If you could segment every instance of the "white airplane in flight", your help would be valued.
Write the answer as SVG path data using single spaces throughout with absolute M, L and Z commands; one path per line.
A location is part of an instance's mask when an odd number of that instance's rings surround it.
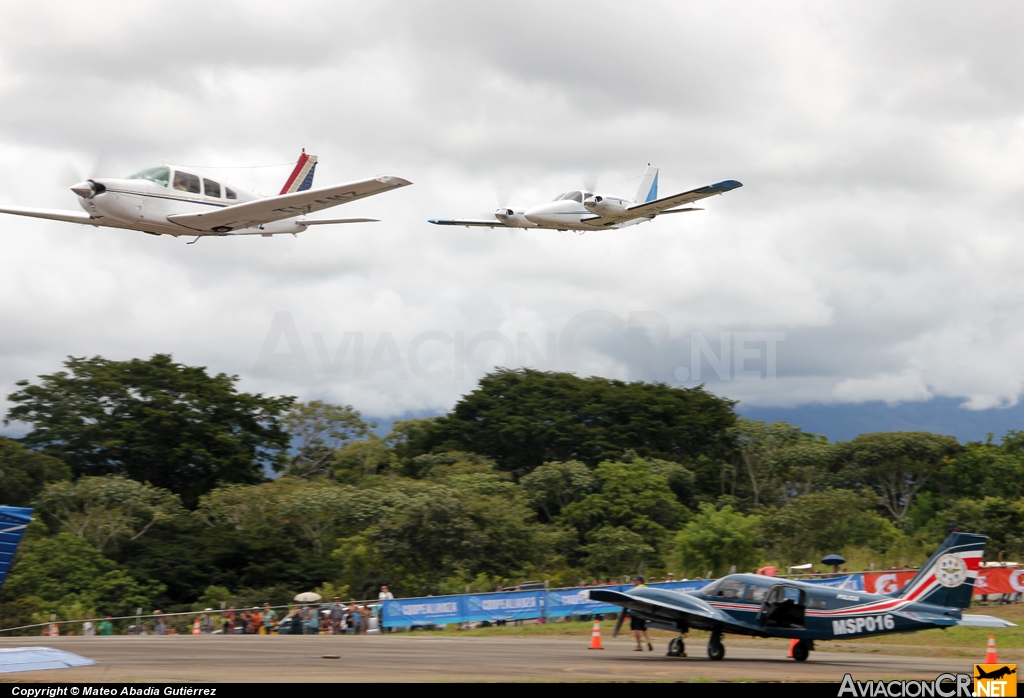
M 122 179 L 95 178 L 86 180 L 71 187 L 85 212 L 17 207 L 0 207 L 2 213 L 91 225 L 135 230 L 156 235 L 191 236 L 258 235 L 296 234 L 305 231 L 308 226 L 377 221 L 369 218 L 330 219 L 306 219 L 304 215 L 412 184 L 405 179 L 386 175 L 318 189 L 311 188 L 317 159 L 303 152 L 278 196 L 263 197 L 226 184 L 191 168 L 163 165 L 148 168 Z
M 653 220 L 657 215 L 704 210 L 695 207 L 675 208 L 741 187 L 741 182 L 729 180 L 663 198 L 658 198 L 658 168 L 648 165 L 635 196 L 631 199 L 627 199 L 577 190 L 561 194 L 550 202 L 519 211 L 503 207 L 496 210 L 493 219 L 429 219 L 430 224 L 475 227 L 539 228 L 545 229 L 587 231 L 621 228 Z

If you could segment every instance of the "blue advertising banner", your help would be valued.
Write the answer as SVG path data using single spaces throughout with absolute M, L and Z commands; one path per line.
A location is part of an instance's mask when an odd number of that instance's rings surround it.
M 579 616 L 596 614 L 615 613 L 621 609 L 617 606 L 591 601 L 583 592 L 589 588 L 573 588 L 552 590 L 548 592 L 548 599 L 547 616 L 554 617 Z M 619 585 L 600 587 L 620 591 L 630 588 L 629 586 Z
M 824 586 L 840 588 L 856 591 L 864 591 L 863 578 L 863 574 L 851 574 L 838 577 L 819 578 L 800 580 L 805 582 Z
M 492 621 L 537 618 L 545 615 L 545 591 L 539 591 L 491 593 L 465 596 L 465 620 L 470 621 Z
M 437 625 L 465 622 L 465 609 L 464 596 L 448 596 L 446 597 L 429 597 L 406 599 L 390 600 L 383 602 L 383 626 L 390 627 L 421 625 Z

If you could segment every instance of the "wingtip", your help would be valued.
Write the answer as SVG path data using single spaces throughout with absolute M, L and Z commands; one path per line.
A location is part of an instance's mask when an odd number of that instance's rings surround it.
M 385 175 L 380 175 L 374 179 L 381 182 L 381 183 L 395 187 L 401 187 L 413 184 L 412 182 L 401 177 Z

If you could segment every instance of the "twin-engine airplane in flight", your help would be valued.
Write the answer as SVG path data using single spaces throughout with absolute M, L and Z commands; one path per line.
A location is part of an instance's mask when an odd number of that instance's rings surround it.
M 658 198 L 658 181 L 659 169 L 648 165 L 633 200 L 584 191 L 572 191 L 561 194 L 550 202 L 519 211 L 503 207 L 496 210 L 493 219 L 429 219 L 430 224 L 475 227 L 539 228 L 543 229 L 587 231 L 622 228 L 653 220 L 657 215 L 703 210 L 695 207 L 678 208 L 708 197 L 727 192 L 742 186 L 741 182 L 729 180 L 663 198 Z
M 148 168 L 122 179 L 95 178 L 86 180 L 71 187 L 85 212 L 15 207 L 0 207 L 0 213 L 4 213 L 97 226 L 131 229 L 155 235 L 198 236 L 297 234 L 314 225 L 368 222 L 377 221 L 367 218 L 327 219 L 306 219 L 305 215 L 409 185 L 408 180 L 387 175 L 316 189 L 311 188 L 318 158 L 306 154 L 304 150 L 279 195 L 263 197 L 225 183 L 191 168 L 163 165 Z
M 905 588 L 893 596 L 866 593 L 753 574 L 731 574 L 696 591 L 682 592 L 639 586 L 626 592 L 597 589 L 588 590 L 590 599 L 627 608 L 630 615 L 647 620 L 650 627 L 681 633 L 669 643 L 669 656 L 685 656 L 683 637 L 690 628 L 711 631 L 707 652 L 710 660 L 724 659 L 723 633 L 752 636 L 798 639 L 791 654 L 796 661 L 805 661 L 817 640 L 839 640 L 954 626 L 1009 627 L 1016 625 L 997 617 L 961 613 L 970 606 L 973 588 L 984 550 L 986 536 L 953 532 Z M 618 633 L 624 614 L 620 615 L 614 634 Z

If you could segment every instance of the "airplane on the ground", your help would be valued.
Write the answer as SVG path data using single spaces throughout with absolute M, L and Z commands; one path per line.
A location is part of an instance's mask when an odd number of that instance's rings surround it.
M 316 189 L 311 188 L 318 158 L 306 154 L 304 150 L 279 195 L 263 197 L 231 185 L 191 168 L 169 165 L 150 167 L 122 179 L 92 178 L 71 186 L 85 212 L 17 207 L 0 207 L 2 213 L 91 225 L 135 230 L 155 235 L 192 236 L 255 235 L 297 234 L 306 230 L 308 226 L 377 221 L 369 218 L 330 219 L 306 219 L 305 215 L 412 184 L 404 179 L 387 175 Z
M 492 219 L 431 219 L 427 222 L 439 225 L 478 227 L 535 228 L 544 229 L 586 231 L 623 228 L 652 220 L 659 215 L 704 210 L 696 207 L 678 208 L 711 196 L 724 193 L 743 186 L 739 181 L 727 180 L 678 194 L 658 198 L 658 168 L 648 165 L 637 191 L 632 200 L 580 190 L 566 192 L 547 203 L 518 211 L 505 207 L 497 208 Z
M 711 660 L 722 660 L 726 652 L 721 638 L 724 633 L 761 637 L 778 637 L 798 640 L 791 653 L 795 661 L 806 661 L 817 640 L 839 640 L 954 626 L 1009 627 L 1016 625 L 996 617 L 961 613 L 970 606 L 974 584 L 987 537 L 978 534 L 952 533 L 904 589 L 894 595 L 873 594 L 754 574 L 731 574 L 694 591 L 682 592 L 638 586 L 626 592 L 598 589 L 589 590 L 589 599 L 627 608 L 630 615 L 647 620 L 650 627 L 681 633 L 669 643 L 668 656 L 685 656 L 683 637 L 691 628 L 712 632 L 706 651 Z M 625 614 L 621 613 L 615 631 L 617 635 Z

